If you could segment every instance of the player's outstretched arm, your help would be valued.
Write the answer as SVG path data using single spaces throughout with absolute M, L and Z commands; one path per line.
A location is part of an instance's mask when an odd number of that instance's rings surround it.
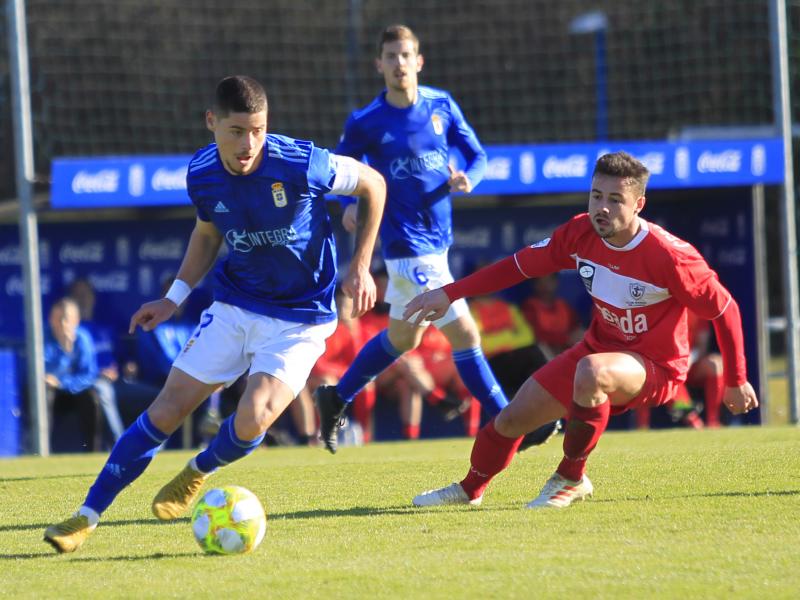
M 348 271 L 342 282 L 342 290 L 353 299 L 352 319 L 360 316 L 372 308 L 376 298 L 376 288 L 369 269 L 386 199 L 386 184 L 381 174 L 363 163 L 358 163 L 358 183 L 352 194 L 359 197 L 356 210 L 355 247 Z
M 204 277 L 216 260 L 222 241 L 222 235 L 213 223 L 197 219 L 192 233 L 180 268 L 175 280 L 181 281 L 190 290 Z M 129 326 L 129 334 L 133 334 L 137 326 L 141 326 L 145 331 L 150 331 L 158 325 L 171 317 L 178 308 L 176 302 L 168 298 L 162 298 L 143 304 L 132 317 Z
M 742 328 L 740 311 L 735 299 L 731 298 L 721 315 L 712 321 L 723 361 L 723 369 L 726 386 L 723 397 L 723 402 L 733 414 L 743 414 L 758 407 L 759 403 L 755 392 L 751 384 L 747 380 L 744 350 L 744 338 Z

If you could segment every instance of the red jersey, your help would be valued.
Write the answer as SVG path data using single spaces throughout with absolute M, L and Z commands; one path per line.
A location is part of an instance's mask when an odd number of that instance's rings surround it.
M 672 235 L 659 226 L 640 218 L 640 232 L 625 246 L 620 248 L 610 245 L 596 233 L 587 213 L 575 217 L 555 230 L 552 237 L 517 252 L 514 257 L 521 273 L 528 277 L 542 276 L 562 269 L 575 268 L 594 302 L 594 316 L 584 339 L 593 352 L 612 351 L 633 351 L 666 368 L 679 381 L 685 380 L 689 354 L 686 309 L 690 309 L 703 318 L 713 321 L 723 313 L 731 300 L 731 295 L 719 281 L 716 274 L 692 245 Z

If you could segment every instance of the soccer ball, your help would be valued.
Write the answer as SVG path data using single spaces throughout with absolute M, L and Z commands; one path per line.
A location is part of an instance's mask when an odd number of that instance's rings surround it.
M 196 505 L 192 514 L 192 527 L 195 538 L 204 552 L 214 554 L 238 554 L 250 552 L 260 544 L 266 532 L 266 515 L 261 503 L 253 493 L 243 487 L 235 486 L 227 486 L 209 490 Z

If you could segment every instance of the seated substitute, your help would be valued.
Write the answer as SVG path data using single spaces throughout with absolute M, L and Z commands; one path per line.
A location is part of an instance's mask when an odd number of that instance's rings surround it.
M 75 301 L 66 297 L 55 302 L 49 313 L 49 329 L 45 332 L 44 345 L 45 377 L 51 434 L 51 444 L 54 452 L 76 450 L 66 440 L 76 432 L 64 429 L 65 417 L 71 413 L 77 414 L 79 447 L 86 451 L 99 450 L 100 439 L 96 392 L 93 387 L 98 375 L 98 370 L 94 344 L 89 332 L 80 326 L 79 310 Z

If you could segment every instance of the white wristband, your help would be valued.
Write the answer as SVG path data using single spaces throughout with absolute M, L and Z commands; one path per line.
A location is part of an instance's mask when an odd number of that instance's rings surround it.
M 185 282 L 179 279 L 175 279 L 164 297 L 170 300 L 176 304 L 176 306 L 180 306 L 184 302 L 193 289 Z

